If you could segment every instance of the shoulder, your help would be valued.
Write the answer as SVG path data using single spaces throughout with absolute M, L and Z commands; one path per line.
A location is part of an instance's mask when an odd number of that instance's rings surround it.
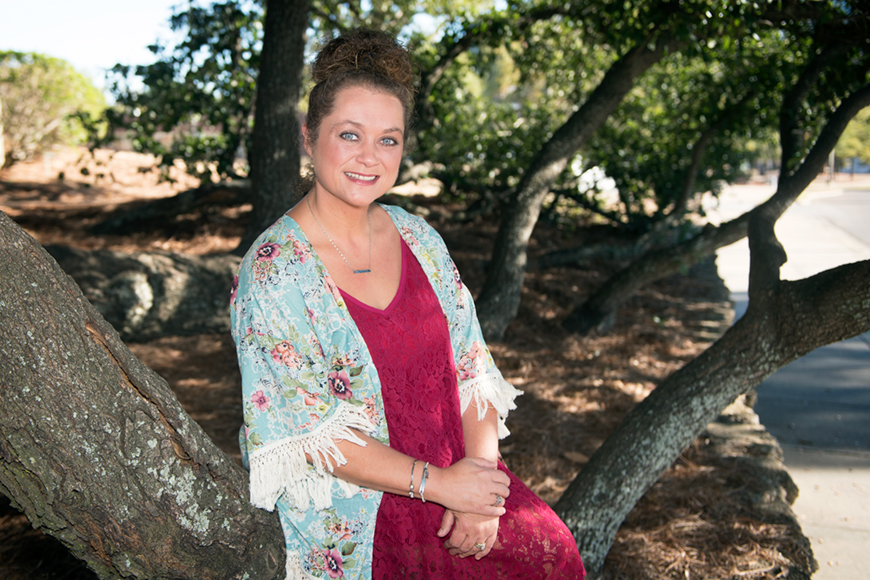
M 432 249 L 447 253 L 446 246 L 441 236 L 424 218 L 410 213 L 401 207 L 388 205 L 381 205 L 388 214 L 404 239 L 413 249 L 421 247 Z
M 396 225 L 400 227 L 404 226 L 435 231 L 425 219 L 419 216 L 412 214 L 406 210 L 398 206 L 393 205 L 379 204 L 387 213 Z

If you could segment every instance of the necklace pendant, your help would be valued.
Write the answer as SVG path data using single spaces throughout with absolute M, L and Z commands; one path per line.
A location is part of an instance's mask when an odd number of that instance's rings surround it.
M 360 270 L 353 270 L 354 275 L 355 274 L 359 274 L 370 273 L 371 271 L 371 269 L 364 269 Z

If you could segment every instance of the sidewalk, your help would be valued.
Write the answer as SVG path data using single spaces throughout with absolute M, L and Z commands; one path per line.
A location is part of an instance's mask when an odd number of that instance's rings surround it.
M 784 451 L 784 463 L 801 492 L 793 508 L 812 547 L 820 568 L 814 580 L 862 580 L 870 577 L 870 420 L 870 333 L 817 350 L 778 371 L 761 385 L 755 411 L 770 433 L 778 439 Z M 800 279 L 841 264 L 870 259 L 870 243 L 856 234 L 855 224 L 837 223 L 854 219 L 870 224 L 870 179 L 863 177 L 854 181 L 816 181 L 776 224 L 776 234 L 789 256 L 781 271 L 782 279 Z M 749 258 L 748 244 L 745 239 L 717 252 L 717 266 L 735 304 L 736 318 L 746 311 Z M 745 212 L 768 198 L 774 192 L 771 186 L 731 186 L 721 194 L 719 206 L 713 210 L 725 221 Z

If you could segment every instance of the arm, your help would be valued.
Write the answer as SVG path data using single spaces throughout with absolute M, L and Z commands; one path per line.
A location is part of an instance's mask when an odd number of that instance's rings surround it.
M 467 457 L 447 468 L 440 468 L 430 465 L 425 491 L 426 500 L 435 502 L 449 509 L 496 519 L 505 513 L 504 506 L 495 506 L 493 500 L 495 493 L 506 497 L 509 493 L 509 477 L 497 469 L 495 461 L 485 461 L 481 459 Z M 357 431 L 357 436 L 365 443 L 365 447 L 343 439 L 336 444 L 347 461 L 333 468 L 334 475 L 350 483 L 401 495 L 408 495 L 414 458 L 401 453 Z M 414 497 L 418 498 L 425 461 L 418 461 L 414 471 Z
M 462 419 L 465 443 L 466 457 L 478 457 L 497 462 L 499 457 L 498 448 L 498 412 L 490 405 L 483 419 L 479 420 L 477 404 L 472 402 L 463 414 Z
M 453 529 L 452 533 L 445 543 L 451 555 L 457 555 L 462 558 L 473 555 L 479 560 L 489 554 L 497 537 L 499 518 L 485 515 L 469 513 L 458 510 L 447 510 L 437 535 L 444 537 Z M 472 402 L 462 416 L 466 453 L 466 457 L 479 457 L 494 462 L 498 460 L 498 415 L 496 410 L 490 405 L 483 419 L 478 419 L 478 409 Z M 486 543 L 486 548 L 481 551 L 474 546 L 478 543 Z M 490 496 L 489 501 L 494 504 L 496 496 Z M 503 498 L 508 498 L 503 494 L 498 494 Z M 504 506 L 503 501 L 498 507 Z

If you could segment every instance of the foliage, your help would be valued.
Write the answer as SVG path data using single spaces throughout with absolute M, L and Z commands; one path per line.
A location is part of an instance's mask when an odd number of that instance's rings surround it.
M 8 163 L 24 160 L 60 144 L 70 145 L 82 143 L 88 136 L 84 124 L 101 115 L 105 107 L 105 100 L 102 94 L 88 78 L 79 73 L 68 63 L 60 59 L 34 53 L 3 51 L 0 55 L 0 97 L 2 116 L 0 123 L 9 153 Z
M 523 13 L 506 11 L 491 14 L 476 27 L 448 31 L 446 38 L 455 43 L 462 34 L 476 34 L 477 44 L 457 59 L 428 97 L 434 109 L 433 124 L 419 128 L 420 146 L 415 156 L 421 161 L 430 160 L 444 168 L 438 177 L 450 184 L 453 193 L 463 197 L 472 192 L 487 192 L 497 198 L 504 198 L 507 191 L 515 187 L 539 150 L 572 111 L 584 90 L 589 90 L 596 75 L 587 73 L 579 64 L 600 62 L 607 58 L 607 51 L 587 44 L 576 23 L 563 15 L 537 14 L 533 10 Z M 434 60 L 434 56 L 424 55 L 421 60 Z M 430 46 L 435 53 L 442 47 Z
M 539 151 L 596 87 L 604 72 L 625 52 L 643 43 L 671 39 L 681 46 L 641 79 L 618 111 L 552 186 L 584 202 L 579 208 L 602 204 L 586 177 L 595 166 L 614 179 L 621 195 L 616 222 L 641 231 L 677 207 L 682 195 L 714 190 L 722 180 L 735 180 L 760 153 L 776 147 L 771 135 L 778 123 L 776 89 L 814 50 L 811 39 L 824 32 L 824 20 L 785 16 L 777 24 L 764 17 L 774 4 L 709 0 L 680 2 L 627 3 L 621 0 L 579 0 L 566 4 L 517 0 L 509 3 L 390 0 L 361 4 L 336 0 L 317 0 L 311 3 L 309 52 L 321 38 L 361 24 L 379 28 L 406 37 L 424 76 L 452 51 L 459 52 L 433 86 L 421 96 L 433 113 L 419 118 L 417 147 L 410 153 L 410 163 L 433 161 L 451 196 L 469 203 L 482 197 L 505 201 L 532 163 Z M 153 46 L 157 62 L 133 69 L 117 65 L 112 86 L 118 103 L 115 117 L 131 130 L 135 148 L 161 155 L 164 166 L 179 158 L 204 177 L 231 178 L 250 146 L 263 13 L 262 2 L 230 0 L 205 7 L 189 6 L 172 17 L 172 28 L 185 39 L 172 48 Z M 817 114 L 809 119 L 808 134 L 836 104 L 837 89 L 817 91 L 807 103 Z M 837 22 L 850 3 L 813 3 L 813 10 L 827 11 L 828 22 Z M 800 14 L 805 2 L 778 8 Z M 692 166 L 694 151 L 704 151 L 699 167 Z M 843 82 L 828 72 L 832 86 Z
M 836 153 L 837 157 L 844 160 L 849 159 L 857 159 L 866 164 L 870 162 L 870 108 L 865 108 L 850 122 L 840 139 L 836 148 Z
M 436 121 L 431 127 L 421 127 L 419 131 L 419 145 L 413 156 L 420 161 L 431 161 L 441 167 L 439 177 L 452 186 L 450 191 L 462 198 L 471 191 L 486 191 L 497 195 L 515 186 L 536 152 L 560 121 L 560 112 L 543 100 L 523 98 L 517 86 L 502 84 L 517 71 L 507 51 L 502 48 L 484 49 L 476 53 L 463 55 L 438 84 L 432 96 Z
M 739 180 L 758 153 L 758 142 L 770 142 L 777 126 L 778 90 L 785 70 L 793 67 L 790 62 L 794 45 L 773 30 L 724 42 L 709 41 L 700 51 L 682 51 L 661 62 L 642 78 L 617 111 L 584 150 L 585 163 L 599 166 L 614 180 L 619 192 L 620 212 L 629 228 L 643 230 L 670 210 L 677 210 L 682 197 L 708 191 L 718 192 L 718 183 Z M 702 156 L 697 166 L 692 163 L 695 154 Z
M 158 59 L 153 64 L 135 67 L 116 65 L 111 71 L 110 88 L 117 102 L 113 117 L 114 124 L 125 127 L 130 131 L 134 149 L 160 155 L 164 167 L 171 166 L 175 159 L 183 159 L 191 172 L 202 178 L 234 176 L 236 172 L 234 165 L 239 154 L 249 149 L 253 121 L 252 112 L 262 36 L 263 11 L 257 3 L 230 1 L 203 7 L 192 5 L 172 15 L 170 28 L 184 38 L 179 44 L 171 48 L 155 45 L 149 47 Z
M 184 161 L 191 173 L 206 179 L 221 179 L 238 176 L 247 172 L 244 162 L 251 145 L 256 84 L 263 37 L 264 10 L 262 1 L 246 0 L 228 0 L 203 7 L 193 4 L 181 8 L 171 17 L 170 27 L 181 40 L 173 46 L 153 45 L 149 47 L 157 59 L 153 64 L 134 67 L 118 64 L 111 70 L 109 86 L 117 104 L 110 114 L 112 125 L 128 129 L 134 149 L 159 155 L 163 167 L 170 167 L 177 158 Z M 407 0 L 373 3 L 365 12 L 353 3 L 322 0 L 313 3 L 309 17 L 314 38 L 320 38 L 352 26 L 369 25 L 396 33 L 409 23 L 418 3 Z

